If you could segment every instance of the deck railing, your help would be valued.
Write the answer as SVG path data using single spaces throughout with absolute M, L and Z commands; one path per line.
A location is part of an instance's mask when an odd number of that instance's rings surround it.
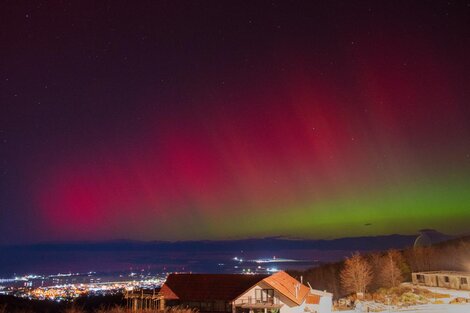
M 238 299 L 234 302 L 235 306 L 250 305 L 258 304 L 263 305 L 271 305 L 280 304 L 280 302 L 279 298 L 273 297 L 266 299 L 262 299 L 251 297 L 245 297 L 247 298 L 242 298 Z
M 159 290 L 153 289 L 136 289 L 132 290 L 125 292 L 125 297 L 147 297 L 151 296 L 155 297 L 159 296 Z

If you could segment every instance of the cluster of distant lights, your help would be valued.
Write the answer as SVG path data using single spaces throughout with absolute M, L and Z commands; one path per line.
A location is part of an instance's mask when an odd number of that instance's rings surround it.
M 98 295 L 115 294 L 124 291 L 129 291 L 138 288 L 154 288 L 160 286 L 164 282 L 165 278 L 161 277 L 155 277 L 138 280 L 134 279 L 132 280 L 109 282 L 98 282 L 102 279 L 97 277 L 95 282 L 93 278 L 87 283 L 73 283 L 57 284 L 49 286 L 43 286 L 32 288 L 32 281 L 50 279 L 54 281 L 67 277 L 76 276 L 93 276 L 97 272 L 90 272 L 86 273 L 62 273 L 46 276 L 33 274 L 4 279 L 0 279 L 0 283 L 25 282 L 23 287 L 10 287 L 0 286 L 0 294 L 10 294 L 18 297 L 42 300 L 50 300 L 58 302 L 71 300 L 83 295 Z M 137 273 L 131 272 L 128 277 L 136 277 Z
M 289 262 L 296 262 L 296 260 L 286 259 L 281 259 L 274 257 L 270 259 L 261 259 L 249 260 L 245 260 L 236 256 L 232 260 L 241 264 L 245 262 L 250 263 L 254 263 L 261 264 L 268 263 Z M 275 267 L 272 267 L 264 268 L 260 265 L 259 265 L 255 268 L 258 270 L 264 270 L 269 273 L 273 273 L 279 271 L 279 269 Z M 253 272 L 250 268 L 242 268 L 242 272 L 248 274 L 254 274 L 254 270 Z M 235 270 L 240 268 L 239 264 L 234 266 Z
M 22 276 L 16 276 L 12 278 L 0 278 L 0 283 L 16 282 L 21 281 L 39 280 L 42 279 L 50 279 L 75 276 L 85 275 L 82 273 L 59 273 L 57 274 L 48 275 L 46 276 L 42 275 L 30 274 Z M 90 276 L 97 273 L 96 272 L 89 272 L 85 274 L 89 276 Z
M 164 280 L 158 279 L 150 279 L 152 280 L 138 281 L 110 282 L 111 283 L 91 283 L 69 284 L 57 285 L 46 287 L 40 287 L 33 289 L 17 289 L 15 295 L 24 298 L 44 300 L 46 299 L 60 302 L 72 299 L 84 295 L 98 295 L 115 294 L 124 291 L 130 291 L 136 288 L 147 288 L 151 287 L 154 288 L 162 284 Z
M 277 272 L 280 270 L 274 267 L 265 269 L 267 272 L 272 273 Z M 255 274 L 255 272 L 251 271 L 251 269 L 249 268 L 247 269 L 242 269 L 242 272 L 248 274 Z M 233 267 L 237 269 L 238 269 L 238 266 Z M 258 269 L 262 269 L 259 265 L 258 268 Z
M 273 258 L 264 258 L 260 259 L 248 260 L 245 262 L 259 263 L 257 264 L 264 263 L 276 263 L 295 262 L 299 262 L 299 260 L 282 258 L 278 258 L 275 256 L 271 257 Z M 243 259 L 238 257 L 234 257 L 233 260 L 241 263 L 245 261 Z
M 81 283 L 59 284 L 45 287 L 43 286 L 32 289 L 17 289 L 17 291 L 22 291 L 21 297 L 49 299 L 59 302 L 85 294 L 97 294 L 112 293 L 121 290 L 130 291 L 136 288 L 146 288 L 159 286 L 163 283 L 164 279 L 158 278 L 125 281 L 115 282 L 99 282 L 101 278 L 97 278 L 94 283 L 92 278 L 89 283 Z M 246 260 L 237 256 L 232 259 L 239 264 L 234 266 L 234 269 L 240 269 L 245 274 L 255 274 L 261 271 L 269 273 L 274 273 L 280 270 L 276 267 L 269 267 L 265 268 L 258 264 L 255 269 L 249 268 L 243 268 L 240 264 L 247 263 L 263 264 L 270 263 L 297 262 L 297 260 L 272 257 L 273 258 L 265 258 L 250 260 Z M 96 272 L 91 271 L 87 273 L 61 273 L 49 275 L 38 275 L 32 274 L 21 276 L 16 276 L 12 278 L 0 278 L 0 283 L 21 282 L 25 282 L 25 287 L 31 287 L 32 280 L 40 280 L 51 279 L 54 281 L 64 278 L 75 276 L 86 276 L 90 277 L 96 274 Z M 130 272 L 127 277 L 137 277 L 140 273 Z M 0 286 L 0 290 L 5 290 L 5 287 Z M 119 277 L 123 277 L 121 274 Z M 69 295 L 66 297 L 63 295 Z

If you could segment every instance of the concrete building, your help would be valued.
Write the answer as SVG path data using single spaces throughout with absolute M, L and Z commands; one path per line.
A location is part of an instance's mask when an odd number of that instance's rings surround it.
M 444 271 L 434 271 L 430 272 L 420 272 L 412 273 L 412 280 L 413 284 L 418 285 L 432 287 L 437 287 L 453 289 L 466 290 L 470 290 L 470 273 L 466 272 Z

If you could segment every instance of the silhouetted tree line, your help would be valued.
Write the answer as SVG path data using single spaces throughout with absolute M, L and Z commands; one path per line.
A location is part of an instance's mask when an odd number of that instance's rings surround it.
M 32 300 L 17 298 L 10 296 L 4 297 L 0 297 L 0 313 L 136 313 L 131 309 L 127 308 L 124 303 L 122 295 L 118 295 L 114 296 L 99 296 L 81 297 L 72 302 L 63 302 L 59 303 L 46 300 Z M 179 307 L 168 307 L 163 310 L 155 309 L 141 309 L 137 312 L 144 313 L 199 313 L 195 309 Z
M 57 302 L 49 300 L 32 300 L 11 296 L 1 296 L 0 297 L 0 313 L 63 313 L 66 311 L 70 311 L 72 307 L 75 309 L 79 308 L 82 313 L 91 313 L 101 309 L 112 308 L 116 306 L 124 306 L 125 302 L 122 295 L 102 296 L 83 296 L 76 299 L 72 302 Z
M 355 253 L 350 257 L 341 262 L 326 264 L 303 271 L 288 271 L 292 275 L 298 278 L 302 277 L 304 282 L 308 282 L 313 288 L 332 292 L 336 298 L 358 292 L 371 292 L 383 287 L 389 288 L 398 286 L 402 281 L 411 281 L 411 272 L 440 270 L 463 271 L 470 271 L 470 237 L 464 237 L 425 247 L 412 247 L 402 250 L 390 250 L 382 252 L 373 252 L 362 255 Z

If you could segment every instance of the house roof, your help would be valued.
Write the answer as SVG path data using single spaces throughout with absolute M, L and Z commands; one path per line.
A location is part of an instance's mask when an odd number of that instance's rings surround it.
M 317 295 L 321 297 L 332 297 L 333 295 L 332 293 L 325 291 L 327 290 L 323 291 L 314 289 L 310 289 L 310 294 Z
M 426 272 L 414 272 L 411 274 L 429 275 L 440 275 L 457 276 L 470 276 L 470 272 L 456 271 L 428 271 Z
M 258 283 L 262 281 L 276 290 L 298 305 L 302 303 L 309 293 L 310 289 L 282 270 L 270 276 L 263 275 L 227 274 L 170 274 L 161 289 L 160 293 L 166 300 L 205 301 L 212 301 L 217 300 L 232 301 Z M 317 301 L 312 298 L 308 301 Z
M 213 301 L 217 300 L 228 301 L 232 301 L 244 292 L 268 276 L 264 275 L 227 274 L 170 274 L 162 287 L 160 293 L 166 300 L 175 300 L 179 299 L 187 301 Z
M 320 300 L 321 296 L 316 294 L 308 294 L 306 298 L 306 303 L 309 304 L 319 304 L 320 302 Z
M 309 292 L 310 289 L 306 286 L 302 284 L 297 280 L 282 270 L 262 280 L 277 290 L 298 305 L 301 304 Z

